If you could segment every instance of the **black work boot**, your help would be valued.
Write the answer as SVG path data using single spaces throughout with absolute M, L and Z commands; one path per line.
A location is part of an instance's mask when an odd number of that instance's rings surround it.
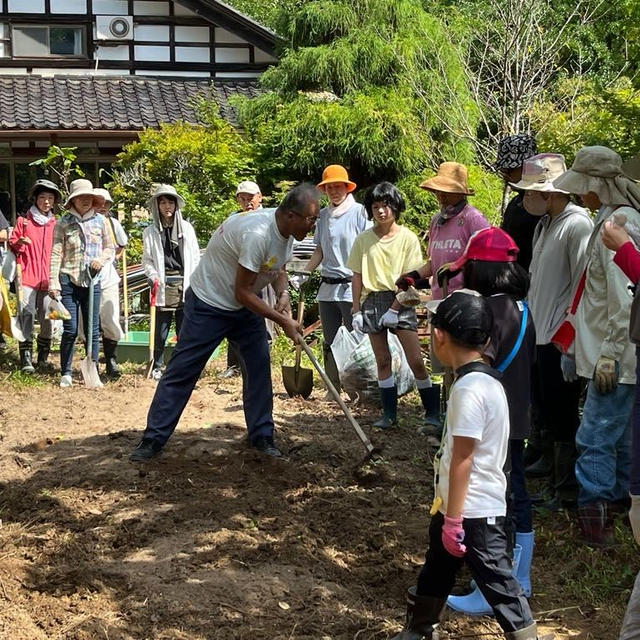
M 577 456 L 576 446 L 574 442 L 556 442 L 554 445 L 554 458 L 553 481 L 554 498 L 549 505 L 549 510 L 556 511 L 567 509 L 575 509 L 577 506 L 578 484 L 575 475 L 575 464 Z
M 385 388 L 379 387 L 383 412 L 382 418 L 378 421 L 374 423 L 374 427 L 382 429 L 387 429 L 396 426 L 397 422 L 397 387 L 395 386 Z
M 540 457 L 536 461 L 525 468 L 525 476 L 531 478 L 545 478 L 551 476 L 553 471 L 554 459 L 554 451 L 552 442 L 541 442 L 542 452 Z
M 19 345 L 20 365 L 22 372 L 30 374 L 34 373 L 35 369 L 32 362 L 32 342 L 30 341 L 20 342 Z
M 421 434 L 439 437 L 442 435 L 442 424 L 440 416 L 440 392 L 441 388 L 439 384 L 435 384 L 428 388 L 418 389 L 422 404 L 425 411 L 424 420 L 424 426 L 419 431 Z
M 434 631 L 440 621 L 446 605 L 446 598 L 437 598 L 429 596 L 420 596 L 416 595 L 416 587 L 410 587 L 407 593 L 407 607 L 405 627 L 401 632 L 392 638 L 392 640 L 431 640 Z
M 129 460 L 133 462 L 145 462 L 150 460 L 158 455 L 162 449 L 162 445 L 150 438 L 143 438 L 131 454 Z
M 266 455 L 277 458 L 282 457 L 282 453 L 275 444 L 272 436 L 258 436 L 251 442 L 251 447 Z
M 116 355 L 116 351 L 118 343 L 117 341 L 111 340 L 103 337 L 103 349 L 105 358 L 106 370 L 107 376 L 111 378 L 119 378 L 121 374 L 117 364 Z
M 37 350 L 37 367 L 40 369 L 46 369 L 49 365 L 48 358 L 50 353 L 51 343 L 51 339 L 44 338 L 39 335 L 36 340 Z

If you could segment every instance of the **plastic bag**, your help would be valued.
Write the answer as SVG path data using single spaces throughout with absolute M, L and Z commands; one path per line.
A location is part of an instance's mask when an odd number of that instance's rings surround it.
M 47 313 L 47 317 L 51 320 L 68 320 L 71 318 L 71 314 L 69 312 L 62 303 L 55 299 L 51 299 L 49 303 Z
M 379 395 L 376 360 L 368 337 L 364 334 L 354 331 L 350 332 L 342 325 L 338 330 L 331 347 L 338 370 L 342 387 L 349 395 L 358 395 L 362 401 L 378 401 Z M 414 378 L 398 338 L 388 331 L 388 340 L 392 363 L 392 370 L 398 391 L 399 397 L 411 391 L 414 385 Z

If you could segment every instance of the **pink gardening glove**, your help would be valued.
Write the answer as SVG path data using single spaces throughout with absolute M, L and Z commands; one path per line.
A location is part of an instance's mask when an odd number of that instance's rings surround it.
M 444 515 L 444 524 L 442 528 L 442 543 L 447 552 L 456 557 L 463 557 L 466 552 L 466 548 L 463 542 L 465 534 L 462 524 L 463 520 L 462 517 L 458 518 L 452 518 Z

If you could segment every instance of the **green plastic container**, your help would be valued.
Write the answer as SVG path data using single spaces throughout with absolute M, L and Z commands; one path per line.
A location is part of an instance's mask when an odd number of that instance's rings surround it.
M 136 363 L 146 363 L 149 359 L 149 331 L 129 331 L 125 338 L 118 343 L 118 360 Z M 165 345 L 165 364 L 169 361 L 176 343 L 173 341 L 175 333 L 171 331 Z M 215 359 L 219 355 L 220 349 L 220 345 L 212 355 L 211 360 Z

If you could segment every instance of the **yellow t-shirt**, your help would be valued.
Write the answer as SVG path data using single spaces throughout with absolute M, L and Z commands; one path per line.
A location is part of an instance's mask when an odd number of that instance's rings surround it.
M 361 297 L 363 301 L 371 292 L 396 290 L 395 282 L 400 275 L 409 271 L 416 270 L 424 264 L 419 240 L 416 234 L 405 227 L 400 226 L 398 232 L 392 238 L 382 240 L 376 234 L 373 228 L 369 229 L 358 235 L 353 246 L 347 262 L 347 267 L 355 273 L 361 274 L 363 283 Z

